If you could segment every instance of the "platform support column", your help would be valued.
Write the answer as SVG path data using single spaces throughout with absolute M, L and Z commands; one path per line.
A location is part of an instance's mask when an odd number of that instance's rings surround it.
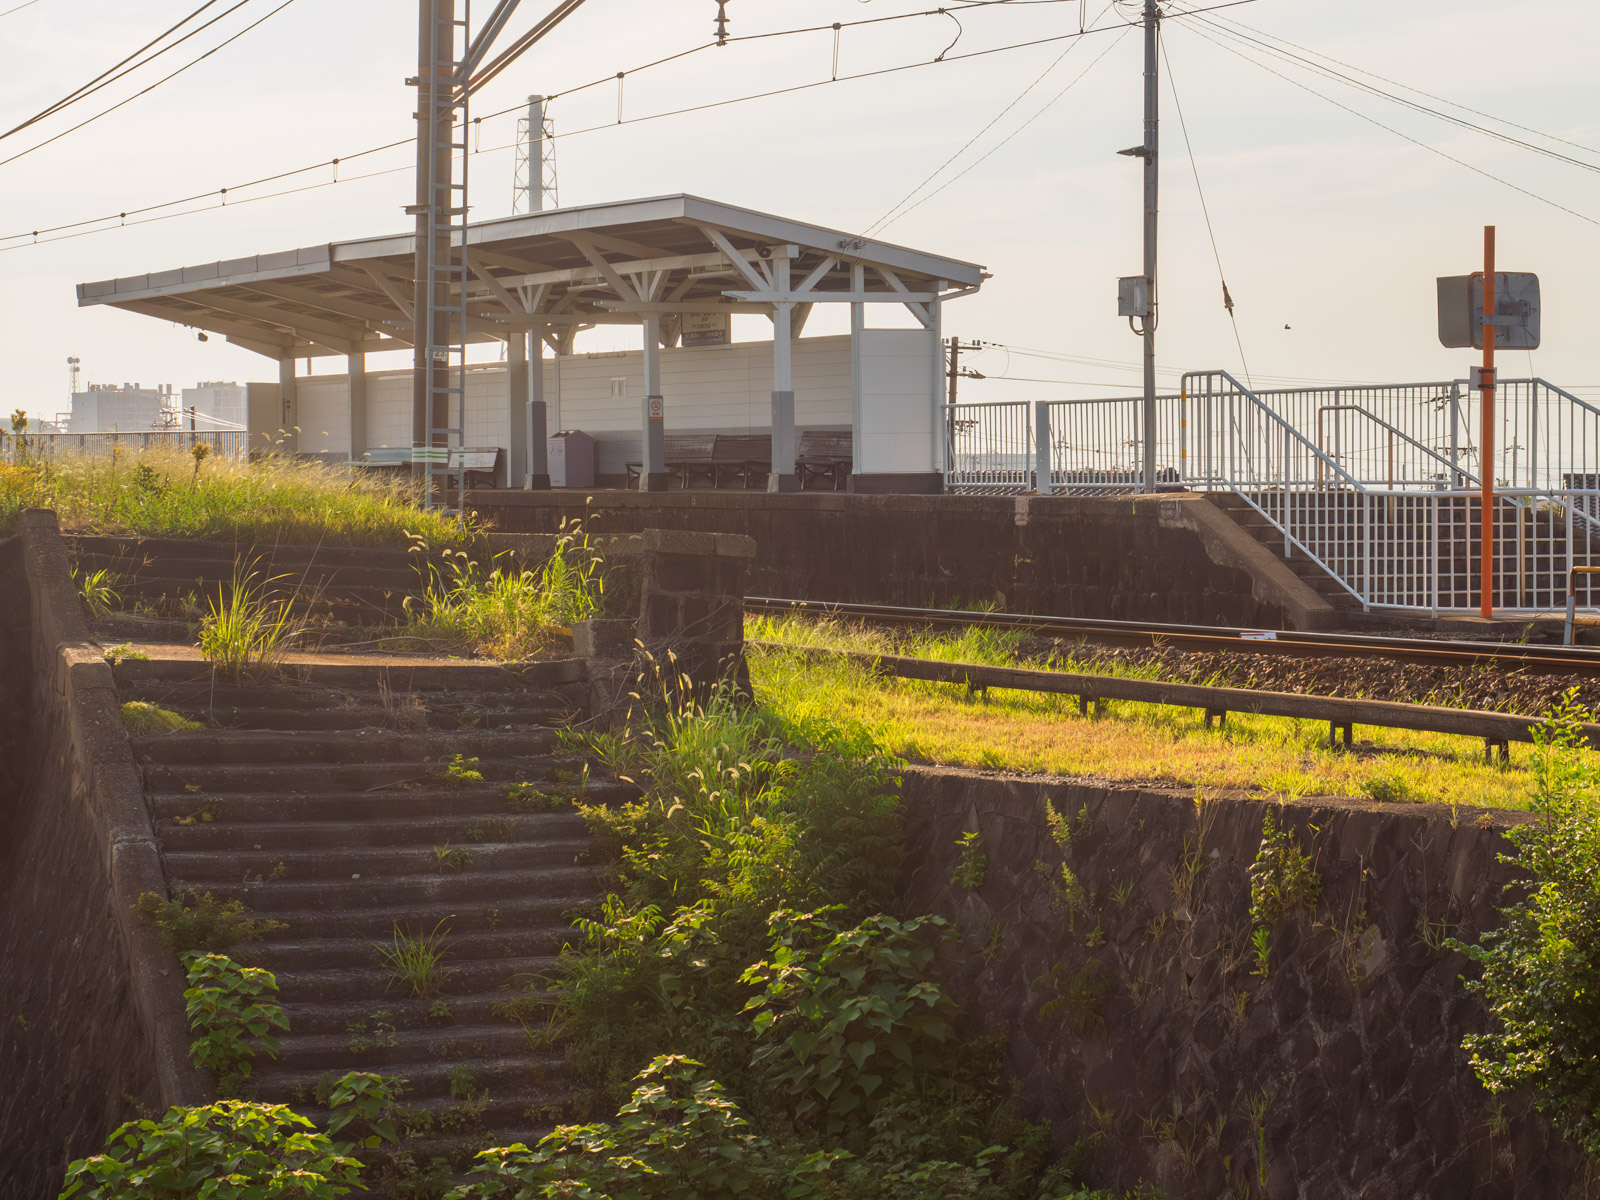
M 298 423 L 298 394 L 295 359 L 292 347 L 287 347 L 279 359 L 279 382 L 281 409 L 279 444 L 273 448 L 288 453 L 298 453 L 298 436 L 296 430 Z
M 640 491 L 665 491 L 668 485 L 664 454 L 664 399 L 661 393 L 660 358 L 660 316 L 652 312 L 642 317 L 643 335 L 644 394 L 642 405 L 642 445 Z
M 865 303 L 851 302 L 850 307 L 850 346 L 851 350 L 852 474 L 862 471 L 861 458 L 863 417 L 862 346 L 865 324 Z M 865 267 L 858 262 L 851 265 L 851 289 L 857 296 L 865 292 Z
M 349 458 L 353 461 L 360 461 L 370 446 L 368 438 L 368 384 L 365 353 L 357 353 L 347 355 Z
M 535 327 L 529 333 L 530 351 L 528 355 L 529 385 L 527 393 L 529 446 L 525 486 L 532 490 L 544 490 L 550 487 L 548 460 L 548 426 L 544 370 L 544 327 Z
M 773 474 L 766 476 L 766 491 L 795 491 L 799 487 L 795 475 L 794 304 L 779 303 L 773 305 Z M 778 292 L 790 291 L 789 258 L 780 258 L 772 263 L 776 269 Z
M 521 488 L 527 486 L 530 427 L 529 407 L 530 395 L 530 377 L 528 355 L 528 336 L 526 330 L 517 330 L 507 338 L 508 382 L 506 438 L 506 478 L 497 481 L 497 486 Z

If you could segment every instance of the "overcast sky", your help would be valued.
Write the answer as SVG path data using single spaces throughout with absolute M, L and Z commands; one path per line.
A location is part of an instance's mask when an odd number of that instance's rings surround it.
M 868 229 L 1032 86 L 1032 90 L 923 190 L 935 193 L 880 234 L 886 239 L 983 264 L 995 275 L 980 294 L 946 308 L 946 334 L 1132 366 L 1139 342 L 1115 313 L 1116 277 L 1140 272 L 1140 163 L 1114 152 L 1141 142 L 1142 52 L 1138 32 L 1110 32 L 962 59 L 956 56 L 1126 20 L 1100 0 L 1009 3 L 843 30 L 837 41 L 838 75 L 932 60 L 955 41 L 944 63 L 646 122 L 632 118 L 832 77 L 836 45 L 832 30 L 714 48 L 627 78 L 620 97 L 613 75 L 710 39 L 716 0 L 588 0 L 588 5 L 481 95 L 474 111 L 487 117 L 535 91 L 561 93 L 599 78 L 609 82 L 554 101 L 561 202 L 576 204 L 685 191 L 854 232 Z M 1501 269 L 1537 271 L 1544 285 L 1544 348 L 1530 356 L 1535 373 L 1600 398 L 1594 329 L 1600 318 L 1600 175 L 1460 128 L 1271 59 L 1272 69 L 1328 96 L 1325 100 L 1203 39 L 1217 34 L 1191 18 L 1168 20 L 1165 39 L 1250 371 L 1261 379 L 1434 380 L 1464 374 L 1471 353 L 1443 351 L 1435 338 L 1434 277 L 1477 268 L 1484 223 L 1498 225 Z M 416 15 L 412 0 L 300 0 L 155 92 L 0 169 L 0 237 L 122 212 L 350 155 L 413 132 Z M 281 187 L 332 180 L 329 168 L 230 196 L 228 208 L 58 241 L 0 240 L 0 310 L 7 348 L 4 405 L 49 414 L 67 407 L 67 356 L 81 357 L 86 381 L 191 384 L 200 379 L 275 379 L 274 365 L 246 351 L 132 313 L 75 307 L 75 283 L 405 229 L 412 186 L 407 147 L 342 164 L 339 185 L 253 201 Z M 1600 4 L 1555 0 L 1533 7 L 1480 0 L 1256 0 L 1215 13 L 1393 80 L 1573 143 L 1600 148 Z M 201 0 L 38 0 L 0 18 L 0 110 L 6 129 L 92 79 Z M 1163 78 L 1162 316 L 1158 348 L 1163 368 L 1241 368 L 1168 81 Z M 992 350 L 971 361 L 992 380 L 964 384 L 964 399 L 1027 399 L 1112 393 L 1137 372 Z M 745 35 L 923 11 L 927 0 L 730 0 L 731 33 Z M 127 81 L 0 143 L 4 159 L 126 97 L 282 2 L 247 0 L 240 11 Z M 515 116 L 483 120 L 471 169 L 473 214 L 484 219 L 510 213 Z M 1494 125 L 1600 170 L 1600 153 Z M 629 345 L 629 330 L 587 334 L 589 350 Z M 1418 142 L 1582 215 L 1572 215 L 1441 156 Z M 843 332 L 844 314 L 827 314 L 807 332 Z M 517 31 L 549 6 L 528 0 Z

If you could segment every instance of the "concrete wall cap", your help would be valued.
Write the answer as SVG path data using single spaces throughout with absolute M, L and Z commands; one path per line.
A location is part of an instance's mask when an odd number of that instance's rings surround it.
M 676 530 L 646 529 L 641 536 L 641 547 L 646 552 L 651 553 L 750 558 L 756 554 L 756 541 L 747 535 Z

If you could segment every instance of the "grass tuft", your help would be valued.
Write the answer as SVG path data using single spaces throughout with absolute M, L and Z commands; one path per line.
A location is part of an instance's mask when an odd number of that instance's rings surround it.
M 236 562 L 230 584 L 218 584 L 218 592 L 201 624 L 200 647 L 203 657 L 223 672 L 237 678 L 276 665 L 305 632 L 305 623 L 293 615 L 293 598 L 267 595 L 267 586 L 285 577 L 262 578 L 255 559 L 248 564 Z
M 371 943 L 393 975 L 393 981 L 409 989 L 414 996 L 426 1000 L 435 999 L 441 988 L 446 974 L 442 965 L 445 955 L 446 919 L 439 922 L 430 933 L 404 931 L 398 924 L 394 926 L 391 944 Z
M 161 735 L 174 733 L 200 731 L 203 727 L 200 723 L 187 719 L 180 714 L 142 700 L 122 703 L 121 712 L 123 723 L 129 732 L 136 735 Z

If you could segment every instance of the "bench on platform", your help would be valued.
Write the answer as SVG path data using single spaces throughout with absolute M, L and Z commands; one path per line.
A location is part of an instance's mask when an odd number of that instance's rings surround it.
M 717 476 L 717 468 L 714 462 L 716 435 L 708 433 L 668 434 L 663 438 L 664 468 L 669 476 L 676 478 L 681 487 L 688 488 L 696 478 L 702 478 L 715 487 Z M 630 462 L 625 464 L 629 486 L 637 486 L 644 467 L 643 462 Z
M 853 434 L 849 431 L 807 430 L 800 433 L 795 462 L 795 471 L 799 487 L 804 490 L 811 481 L 830 482 L 834 490 L 839 490 L 850 475 L 853 459 Z
M 716 437 L 713 458 L 715 469 L 714 486 L 723 487 L 725 481 L 736 480 L 740 486 L 748 488 L 753 479 L 765 477 L 771 470 L 771 434 L 720 434 Z
M 500 476 L 505 453 L 503 448 L 467 448 L 450 448 L 446 473 L 464 476 L 463 482 L 465 486 L 495 487 Z M 360 460 L 351 460 L 345 465 L 368 468 L 409 468 L 415 456 L 412 447 L 379 447 L 366 450 Z

